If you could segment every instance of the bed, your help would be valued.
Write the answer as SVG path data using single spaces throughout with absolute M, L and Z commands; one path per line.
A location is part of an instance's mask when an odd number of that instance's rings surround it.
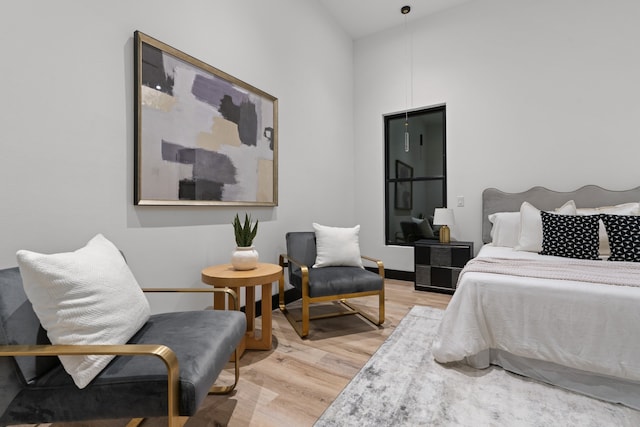
M 461 361 L 477 368 L 498 365 L 509 371 L 594 397 L 640 409 L 640 264 L 639 260 L 638 221 L 640 217 L 640 187 L 624 191 L 612 191 L 591 185 L 571 192 L 557 192 L 538 186 L 521 193 L 506 193 L 493 188 L 483 191 L 483 247 L 461 274 L 456 291 L 445 312 L 433 345 L 434 358 L 441 363 Z M 628 229 L 619 230 L 618 223 L 631 224 L 631 241 Z M 616 262 L 607 259 L 619 259 L 622 250 L 624 259 Z

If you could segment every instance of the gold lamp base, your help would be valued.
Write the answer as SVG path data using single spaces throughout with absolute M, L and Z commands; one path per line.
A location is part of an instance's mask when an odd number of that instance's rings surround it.
M 442 225 L 439 232 L 439 239 L 440 243 L 450 243 L 450 230 L 448 226 L 446 225 Z

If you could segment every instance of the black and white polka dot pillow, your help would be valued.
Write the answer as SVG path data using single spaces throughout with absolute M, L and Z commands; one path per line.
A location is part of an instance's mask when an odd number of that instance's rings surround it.
M 541 215 L 543 231 L 542 251 L 538 254 L 583 259 L 590 259 L 595 260 L 599 259 L 599 215 L 581 216 L 583 215 L 559 215 L 543 211 L 541 211 Z
M 614 215 L 602 214 L 601 218 L 605 226 L 611 250 L 611 253 L 608 259 L 611 261 L 623 261 L 640 262 L 640 216 L 622 215 Z

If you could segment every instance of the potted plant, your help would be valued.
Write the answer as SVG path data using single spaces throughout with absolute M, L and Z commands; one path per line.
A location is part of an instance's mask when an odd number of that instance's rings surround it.
M 245 212 L 245 217 L 242 223 L 237 213 L 232 223 L 234 230 L 235 239 L 237 246 L 232 254 L 231 263 L 236 270 L 249 270 L 256 267 L 258 260 L 258 253 L 253 246 L 253 241 L 256 236 L 258 228 L 258 220 L 253 224 L 249 215 Z

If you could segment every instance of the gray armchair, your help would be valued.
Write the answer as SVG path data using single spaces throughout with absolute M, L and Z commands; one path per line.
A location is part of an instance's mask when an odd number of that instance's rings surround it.
M 285 305 L 284 294 L 284 278 L 280 279 L 279 286 L 279 308 L 294 328 L 300 337 L 305 338 L 309 333 L 309 321 L 315 319 L 352 314 L 359 314 L 369 321 L 378 326 L 384 323 L 385 316 L 384 305 L 384 267 L 383 262 L 363 255 L 362 260 L 375 264 L 377 268 L 377 274 L 359 267 L 341 266 L 334 266 L 318 268 L 312 268 L 316 259 L 316 237 L 314 232 L 288 232 L 286 236 L 287 254 L 280 255 L 280 266 L 288 265 L 288 271 L 289 283 L 302 293 L 302 314 L 300 319 L 294 318 Z M 377 318 L 361 310 L 357 309 L 345 300 L 365 296 L 378 296 L 378 314 Z M 347 309 L 318 316 L 310 316 L 310 304 L 329 301 L 337 301 Z
M 101 419 L 132 418 L 139 423 L 145 417 L 168 416 L 168 424 L 173 427 L 181 424 L 180 417 L 193 415 L 208 393 L 227 393 L 232 391 L 237 383 L 239 372 L 237 347 L 246 330 L 245 316 L 242 312 L 209 310 L 156 314 L 124 345 L 51 345 L 23 289 L 21 276 L 18 268 L 0 270 L 0 425 Z M 119 355 L 86 387 L 80 390 L 60 364 L 58 355 L 88 355 Z M 212 386 L 232 354 L 235 362 L 235 381 L 232 385 Z M 149 292 L 225 292 L 236 299 L 235 293 L 228 289 L 174 288 L 143 289 Z

